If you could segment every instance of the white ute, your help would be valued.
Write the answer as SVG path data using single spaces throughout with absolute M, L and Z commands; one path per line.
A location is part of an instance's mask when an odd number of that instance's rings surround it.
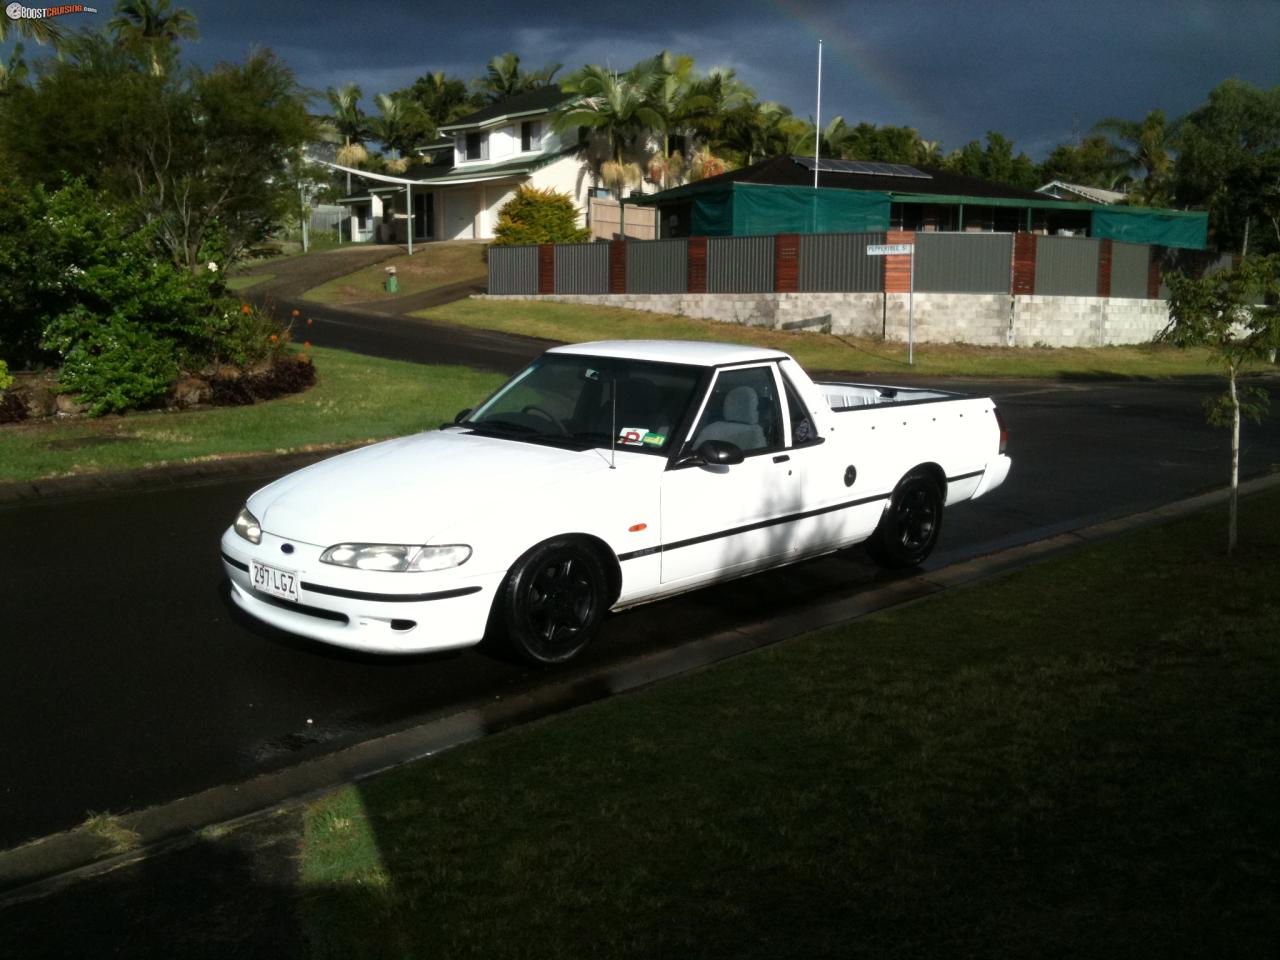
M 521 656 L 539 664 L 565 662 L 586 646 L 605 613 L 863 543 L 873 558 L 891 568 L 918 565 L 936 546 L 945 506 L 977 498 L 1003 483 L 1010 469 L 1004 425 L 993 401 L 926 389 L 813 382 L 792 358 L 778 351 L 726 344 L 671 341 L 610 341 L 550 349 L 476 409 L 435 430 L 358 449 L 290 474 L 253 494 L 220 543 L 234 603 L 267 624 L 326 643 L 380 653 L 410 653 L 473 646 L 489 632 L 502 634 Z

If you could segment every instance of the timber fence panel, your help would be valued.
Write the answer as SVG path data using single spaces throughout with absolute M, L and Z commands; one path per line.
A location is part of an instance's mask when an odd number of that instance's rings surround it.
M 664 293 L 685 293 L 688 288 L 688 239 L 673 239 L 672 240 L 628 241 L 626 249 L 626 292 L 651 294 Z
M 746 237 L 713 237 L 707 239 L 707 293 L 749 293 L 772 292 L 774 287 L 774 264 L 775 238 L 771 236 L 750 236 Z
M 554 292 L 558 294 L 607 294 L 609 290 L 609 243 L 587 243 L 583 244 L 556 244 L 555 249 L 555 281 Z
M 1143 299 L 1147 297 L 1147 291 L 1151 251 L 1149 245 L 1113 241 L 1112 252 L 1110 296 L 1118 298 Z
M 841 234 L 802 234 L 799 239 L 799 291 L 804 292 L 879 292 L 883 290 L 884 258 L 868 256 L 866 250 L 868 245 L 885 243 L 885 233 L 845 233 Z
M 488 247 L 488 293 L 498 295 L 535 295 L 539 293 L 538 275 L 539 261 L 538 246 L 492 246 Z
M 1037 239 L 1035 290 L 1036 295 L 1097 297 L 1101 240 L 1092 238 L 1042 236 Z M 1115 289 L 1113 272 L 1112 291 Z
M 921 292 L 994 294 L 1009 293 L 1013 258 L 1013 235 L 1004 233 L 940 232 L 917 231 L 915 235 L 915 290 Z

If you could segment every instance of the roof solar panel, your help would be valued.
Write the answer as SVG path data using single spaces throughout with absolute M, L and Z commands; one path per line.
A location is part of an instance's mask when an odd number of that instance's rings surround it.
M 931 175 L 909 165 L 827 158 L 822 158 L 815 162 L 813 157 L 794 157 L 794 161 L 810 170 L 816 169 L 820 172 L 842 173 L 877 176 L 887 176 L 917 179 L 932 179 Z

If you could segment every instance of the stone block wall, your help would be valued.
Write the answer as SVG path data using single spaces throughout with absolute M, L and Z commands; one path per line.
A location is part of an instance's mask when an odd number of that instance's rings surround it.
M 914 298 L 914 340 L 920 343 L 966 343 L 984 346 L 1013 346 L 1090 347 L 1150 342 L 1168 323 L 1167 302 L 1160 300 L 996 294 L 915 293 Z M 535 299 L 616 307 L 778 329 L 819 331 L 905 342 L 908 336 L 908 293 L 726 293 L 614 294 L 549 294 Z M 515 300 L 531 297 L 479 295 L 478 299 Z

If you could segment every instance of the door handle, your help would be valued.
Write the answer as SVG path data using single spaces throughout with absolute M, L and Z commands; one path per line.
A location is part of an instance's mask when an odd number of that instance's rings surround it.
M 788 462 L 790 459 L 789 455 L 783 454 L 781 455 L 773 456 L 773 463 L 781 463 Z

